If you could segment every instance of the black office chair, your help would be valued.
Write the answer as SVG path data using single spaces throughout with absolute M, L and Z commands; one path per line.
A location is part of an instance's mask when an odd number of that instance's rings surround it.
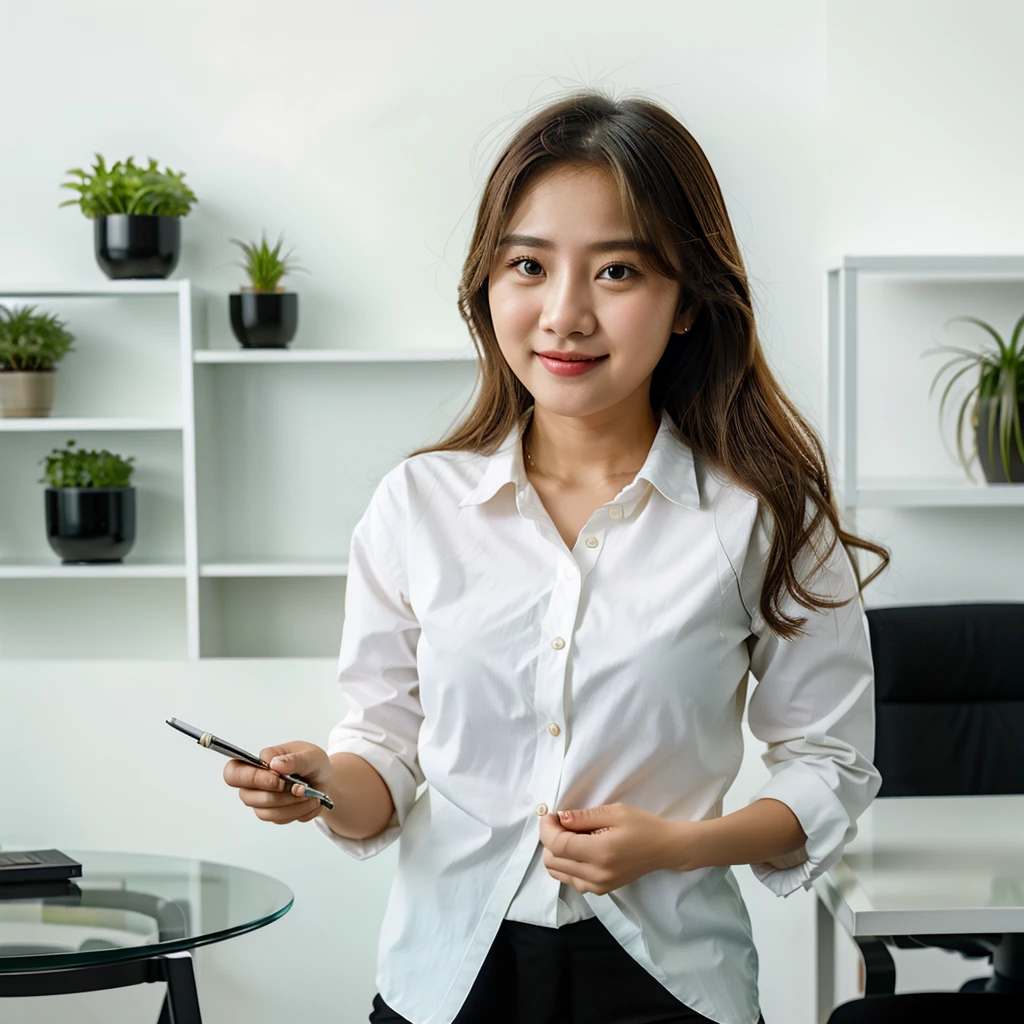
M 1021 1000 L 1017 997 L 1002 993 L 956 992 L 906 993 L 896 995 L 868 996 L 845 1003 L 835 1009 L 830 1016 L 827 1024 L 933 1024 L 937 1021 L 948 1022 L 961 1021 L 967 1024 L 1019 1024 L 1021 1017 Z
M 1024 794 L 1024 603 L 976 603 L 872 608 L 867 613 L 875 675 L 876 741 L 874 762 L 884 778 L 878 796 Z M 968 980 L 960 990 L 1024 994 L 1024 935 L 929 935 L 856 938 L 866 965 L 866 996 L 894 993 L 895 967 L 887 946 L 902 948 L 937 947 L 956 951 L 965 957 L 984 957 L 994 964 L 993 977 Z

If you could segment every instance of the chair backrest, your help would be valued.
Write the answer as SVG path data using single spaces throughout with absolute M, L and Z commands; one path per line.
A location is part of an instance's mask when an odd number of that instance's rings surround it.
M 884 779 L 878 796 L 998 794 L 1024 794 L 1024 602 L 900 606 L 866 609 L 875 674 L 876 743 L 874 761 Z
M 872 996 L 853 1000 L 837 1007 L 829 1017 L 828 1024 L 933 1024 L 938 1021 L 958 1024 L 1019 1024 L 1021 1017 L 1021 997 L 1002 993 L 967 992 L 938 992 L 934 993 L 904 993 L 892 995 Z

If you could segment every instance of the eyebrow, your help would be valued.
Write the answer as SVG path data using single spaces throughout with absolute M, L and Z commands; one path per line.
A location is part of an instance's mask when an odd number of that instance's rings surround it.
M 530 235 L 513 233 L 504 235 L 499 242 L 499 249 L 515 245 L 546 249 L 556 248 L 550 240 Z M 640 250 L 631 238 L 615 239 L 597 242 L 587 247 L 588 252 L 627 251 L 640 252 Z

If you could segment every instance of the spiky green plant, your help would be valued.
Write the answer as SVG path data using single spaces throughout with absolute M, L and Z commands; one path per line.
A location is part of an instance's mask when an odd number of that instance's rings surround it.
M 54 448 L 40 463 L 46 461 L 45 475 L 37 481 L 56 488 L 75 487 L 93 488 L 104 487 L 128 487 L 133 468 L 134 455 L 125 459 L 104 449 L 100 451 L 88 451 L 74 448 L 76 441 L 69 439 L 65 449 Z
M 956 434 L 958 455 L 966 471 L 970 471 L 962 443 L 962 428 L 964 417 L 973 398 L 977 402 L 995 400 L 988 421 L 988 458 L 994 462 L 993 446 L 997 420 L 1001 458 L 1006 478 L 1010 477 L 1009 458 L 1012 431 L 1018 453 L 1024 460 L 1024 439 L 1021 432 L 1020 403 L 1024 401 L 1024 349 L 1018 351 L 1018 343 L 1024 323 L 1024 314 L 1015 325 L 1010 343 L 1006 343 L 992 326 L 976 317 L 958 316 L 950 318 L 945 326 L 957 321 L 971 322 L 987 331 L 996 341 L 999 350 L 979 353 L 956 346 L 944 346 L 926 351 L 923 355 L 946 351 L 960 353 L 938 371 L 929 391 L 930 398 L 940 376 L 958 362 L 966 360 L 967 365 L 963 366 L 950 378 L 942 395 L 939 408 L 939 422 L 941 431 L 943 410 L 947 396 L 956 380 L 973 369 L 979 370 L 979 378 L 962 403 L 957 417 Z
M 71 169 L 64 173 L 80 176 L 81 182 L 63 182 L 60 187 L 79 191 L 79 197 L 60 203 L 60 207 L 77 204 L 88 219 L 119 213 L 143 215 L 187 216 L 193 203 L 197 202 L 195 194 L 182 180 L 185 172 L 174 172 L 169 167 L 162 173 L 157 168 L 158 162 L 151 157 L 147 168 L 135 166 L 132 155 L 124 163 L 117 161 L 108 169 L 102 155 L 98 153 L 91 174 L 79 168 Z
M 32 371 L 49 370 L 69 351 L 73 351 L 73 336 L 55 314 L 35 314 L 36 305 L 25 306 L 13 311 L 0 304 L 0 371 Z
M 235 264 L 243 268 L 249 277 L 254 292 L 275 292 L 281 276 L 296 271 L 306 270 L 289 262 L 290 253 L 282 259 L 279 255 L 284 236 L 279 236 L 279 242 L 272 250 L 268 247 L 264 232 L 259 246 L 236 239 L 229 240 L 241 248 L 246 257 L 246 261 Z

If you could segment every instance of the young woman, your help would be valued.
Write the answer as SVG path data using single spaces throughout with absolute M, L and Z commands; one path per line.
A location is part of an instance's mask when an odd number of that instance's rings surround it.
M 821 442 L 775 381 L 758 340 L 746 274 L 717 181 L 701 148 L 682 125 L 655 102 L 587 91 L 548 105 L 519 128 L 487 179 L 460 285 L 460 309 L 478 348 L 480 389 L 469 415 L 440 444 L 414 452 L 385 475 L 352 535 L 338 678 L 349 708 L 323 748 L 303 741 L 266 748 L 260 756 L 333 795 L 333 811 L 290 791 L 276 774 L 229 761 L 224 777 L 264 821 L 310 821 L 349 856 L 367 859 L 399 839 L 399 862 L 381 931 L 373 1023 L 643 1024 L 702 1021 L 757 1024 L 758 962 L 746 908 L 730 866 L 745 864 L 780 897 L 797 891 L 837 861 L 881 783 L 873 764 L 873 669 L 860 590 L 889 563 L 887 549 L 842 530 Z M 742 762 L 741 720 L 750 673 L 756 678 L 747 716 L 771 776 L 746 807 L 723 816 L 723 800 Z M 862 584 L 851 546 L 879 554 L 882 564 Z

